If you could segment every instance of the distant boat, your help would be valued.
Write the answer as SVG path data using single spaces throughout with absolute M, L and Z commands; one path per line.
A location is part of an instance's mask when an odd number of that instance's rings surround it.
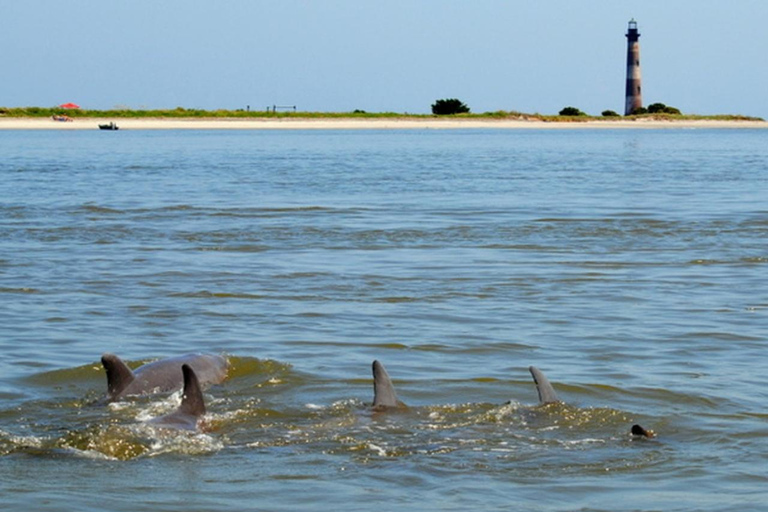
M 99 129 L 104 130 L 118 130 L 119 128 L 116 123 L 112 122 L 108 123 L 110 124 L 99 124 Z

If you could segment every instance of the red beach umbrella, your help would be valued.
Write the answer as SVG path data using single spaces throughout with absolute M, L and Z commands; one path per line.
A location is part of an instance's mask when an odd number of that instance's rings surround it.
M 76 104 L 69 102 L 71 103 L 67 103 L 60 105 L 60 108 L 69 109 L 80 109 L 80 106 Z

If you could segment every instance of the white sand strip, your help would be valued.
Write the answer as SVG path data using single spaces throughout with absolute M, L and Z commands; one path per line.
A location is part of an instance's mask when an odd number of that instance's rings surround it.
M 53 121 L 49 118 L 0 118 L 0 130 L 98 130 L 98 125 L 114 122 L 123 130 L 193 129 L 204 130 L 229 129 L 241 130 L 324 129 L 478 129 L 599 129 L 634 128 L 659 129 L 672 128 L 768 128 L 768 121 L 720 121 L 698 120 L 693 121 L 623 120 L 576 122 L 545 122 L 534 120 L 435 118 L 318 118 L 252 118 L 246 119 L 224 118 L 193 118 L 189 119 L 167 118 L 141 118 L 119 119 L 77 118 L 70 122 Z

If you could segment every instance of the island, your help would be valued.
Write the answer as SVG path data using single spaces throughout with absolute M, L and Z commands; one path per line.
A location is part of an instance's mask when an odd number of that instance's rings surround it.
M 31 130 L 35 129 L 82 130 L 98 130 L 99 126 L 119 121 L 120 130 L 145 129 L 349 129 L 473 129 L 477 128 L 514 129 L 541 129 L 668 128 L 768 128 L 768 124 L 762 118 L 736 115 L 719 115 L 709 116 L 657 113 L 625 116 L 553 115 L 531 114 L 509 111 L 447 115 L 397 113 L 374 113 L 359 111 L 348 112 L 254 111 L 241 109 L 231 110 L 220 109 L 210 110 L 178 108 L 165 110 L 103 110 L 46 108 L 40 107 L 8 108 L 0 107 L 0 129 Z M 68 122 L 60 122 L 61 116 L 66 116 Z

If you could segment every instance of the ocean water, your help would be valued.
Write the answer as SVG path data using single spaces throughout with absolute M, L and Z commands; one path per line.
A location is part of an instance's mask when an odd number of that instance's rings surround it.
M 236 510 L 359 510 L 374 506 L 400 510 L 673 511 L 763 510 L 768 497 L 768 130 L 669 130 L 265 131 L 1 132 L 0 147 L 0 509 L 9 510 L 231 511 Z M 208 414 L 199 434 L 158 430 L 145 421 L 178 405 L 179 394 L 142 397 L 107 406 L 94 404 L 107 390 L 100 354 L 112 351 L 134 364 L 191 352 L 225 353 L 231 364 L 229 379 L 205 392 Z M 372 413 L 372 360 L 384 362 L 407 409 L 390 413 Z M 539 406 L 528 366 L 544 370 L 564 403 Z M 627 433 L 634 422 L 656 431 L 656 439 L 635 439 Z

